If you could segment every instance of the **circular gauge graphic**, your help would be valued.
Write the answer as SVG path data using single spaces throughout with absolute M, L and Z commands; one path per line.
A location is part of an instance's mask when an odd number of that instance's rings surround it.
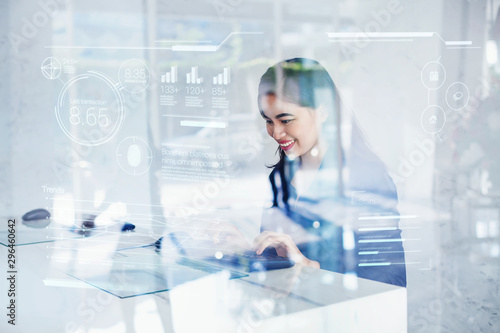
M 446 115 L 444 111 L 440 106 L 436 105 L 429 105 L 423 112 L 421 116 L 421 125 L 424 131 L 430 134 L 436 134 L 443 129 L 446 122 Z
M 56 79 L 60 76 L 62 68 L 61 64 L 57 58 L 51 57 L 49 57 L 43 60 L 41 67 L 41 71 L 45 78 L 52 80 Z
M 122 98 L 120 93 L 113 82 L 102 74 L 95 72 L 88 72 L 88 73 L 77 76 L 65 84 L 60 93 L 55 111 L 57 120 L 64 133 L 72 140 L 80 144 L 88 146 L 94 146 L 102 144 L 111 139 L 118 131 L 123 123 L 124 113 L 124 107 Z
M 148 144 L 143 140 L 137 137 L 127 137 L 119 143 L 116 152 L 117 161 L 122 170 L 131 175 L 140 175 L 146 173 L 149 169 L 152 163 L 153 155 L 152 157 L 152 152 Z
M 446 77 L 446 71 L 443 65 L 436 61 L 431 61 L 426 64 L 423 68 L 421 74 L 421 81 L 425 87 L 431 90 L 435 90 L 439 88 L 444 84 Z
M 446 100 L 447 104 L 451 109 L 456 110 L 460 110 L 464 108 L 468 104 L 470 96 L 469 89 L 464 83 L 460 82 L 453 82 L 448 88 L 446 92 Z
M 136 59 L 131 59 L 126 61 L 120 66 L 119 73 L 119 80 L 121 84 L 125 90 L 131 93 L 141 92 L 145 90 L 148 86 L 150 81 L 151 76 L 149 68 L 143 61 Z

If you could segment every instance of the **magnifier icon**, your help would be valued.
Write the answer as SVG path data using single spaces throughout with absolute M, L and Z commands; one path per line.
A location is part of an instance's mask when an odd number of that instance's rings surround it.
M 454 93 L 452 97 L 453 97 L 454 101 L 458 101 L 458 100 L 462 99 L 463 95 L 463 93 L 461 92 L 457 92 L 455 93 Z

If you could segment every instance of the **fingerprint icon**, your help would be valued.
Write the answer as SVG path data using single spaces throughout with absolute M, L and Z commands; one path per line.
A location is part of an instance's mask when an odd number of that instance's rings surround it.
M 140 164 L 141 160 L 141 151 L 138 145 L 136 144 L 132 144 L 128 149 L 127 154 L 127 158 L 128 164 L 132 167 L 136 167 Z
M 116 156 L 118 164 L 123 171 L 133 176 L 142 175 L 148 171 L 152 163 L 153 155 L 151 149 L 146 141 L 138 137 L 132 136 L 126 138 L 119 143 L 116 152 Z

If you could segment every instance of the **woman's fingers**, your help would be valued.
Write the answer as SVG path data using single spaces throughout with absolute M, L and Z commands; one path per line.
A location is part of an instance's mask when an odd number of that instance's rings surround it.
M 306 258 L 303 262 L 303 265 L 306 266 L 314 268 L 318 268 L 319 270 L 320 266 L 319 262 L 311 260 L 310 260 Z
M 254 242 L 254 249 L 259 256 L 267 247 L 271 246 L 275 248 L 281 245 L 282 241 L 283 241 L 281 235 L 276 233 L 266 231 L 259 235 Z
M 257 254 L 261 254 L 267 247 L 273 247 L 278 250 L 278 254 L 282 256 L 287 255 L 292 255 L 301 254 L 293 241 L 289 235 L 272 232 L 267 231 L 258 236 L 254 242 L 254 249 Z
M 289 235 L 270 231 L 264 231 L 258 236 L 256 238 L 254 242 L 254 246 L 256 246 L 261 243 L 265 241 L 279 241 L 289 243 L 293 243 L 293 241 Z
M 259 255 L 267 248 L 271 246 L 271 247 L 275 247 L 274 248 L 278 246 L 278 244 L 273 237 L 268 237 L 258 242 L 254 247 L 255 252 Z
M 311 260 L 305 257 L 300 251 L 294 242 L 292 238 L 288 235 L 269 231 L 265 231 L 256 238 L 254 242 L 254 250 L 259 256 L 266 248 L 271 247 L 275 248 L 279 256 L 286 256 L 290 258 L 296 262 L 301 264 L 305 266 L 316 268 L 320 268 L 319 262 Z
M 222 222 L 213 226 L 213 228 L 206 230 L 207 234 L 212 235 L 211 237 L 214 244 L 220 245 L 221 247 L 225 247 L 237 249 L 250 249 L 251 246 L 246 239 L 239 229 L 235 226 L 228 223 Z
M 254 243 L 254 248 L 256 248 L 258 244 L 262 243 L 264 240 L 272 234 L 272 232 L 266 231 L 264 231 L 255 238 Z

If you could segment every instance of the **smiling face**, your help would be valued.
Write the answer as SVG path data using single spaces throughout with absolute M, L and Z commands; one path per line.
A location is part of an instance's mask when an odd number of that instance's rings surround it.
M 318 154 L 314 150 L 318 145 L 322 120 L 319 111 L 309 108 L 300 106 L 277 98 L 272 93 L 261 97 L 260 103 L 262 116 L 265 120 L 268 134 L 275 139 L 286 155 L 293 158 L 310 154 L 314 156 Z

